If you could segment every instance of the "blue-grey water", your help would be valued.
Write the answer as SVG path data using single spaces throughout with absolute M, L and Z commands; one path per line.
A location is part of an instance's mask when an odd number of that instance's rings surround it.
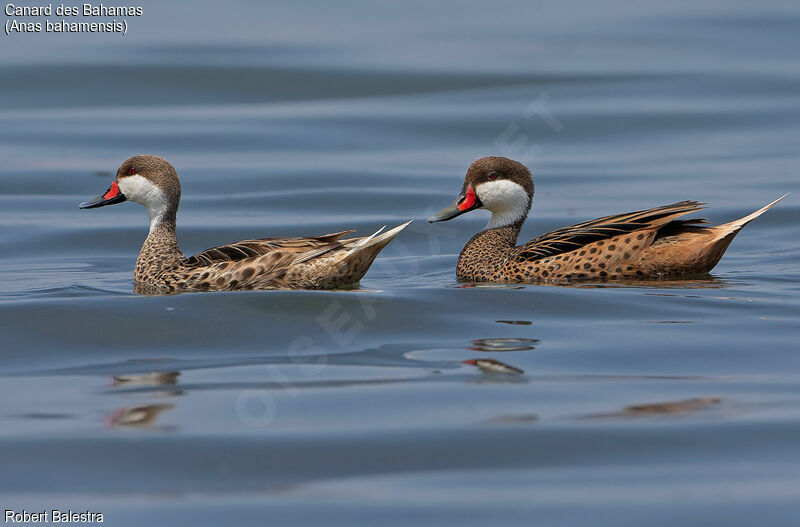
M 146 0 L 141 17 L 127 17 L 128 34 L 0 34 L 0 501 L 5 509 L 95 511 L 110 525 L 464 524 L 619 525 L 795 525 L 800 514 L 800 171 L 800 6 L 795 2 L 527 2 L 159 2 Z M 691 281 L 588 284 L 577 287 L 528 286 L 476 287 L 455 281 L 455 259 L 465 241 L 488 221 L 484 211 L 432 226 L 424 220 L 456 196 L 469 163 L 490 154 L 511 156 L 531 166 L 538 191 L 522 239 L 581 220 L 689 199 L 710 203 L 703 215 L 718 224 L 741 217 L 789 191 L 791 195 L 740 233 L 710 278 Z M 187 255 L 220 243 L 255 237 L 321 234 L 355 227 L 360 234 L 415 220 L 379 257 L 358 290 L 185 294 L 152 298 L 133 294 L 132 268 L 148 226 L 144 209 L 132 203 L 83 212 L 76 204 L 105 190 L 121 161 L 142 152 L 170 159 L 183 178 L 178 237 Z

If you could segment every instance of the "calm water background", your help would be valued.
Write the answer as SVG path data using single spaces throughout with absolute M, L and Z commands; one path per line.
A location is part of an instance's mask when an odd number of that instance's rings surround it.
M 531 521 L 556 525 L 795 525 L 800 512 L 799 181 L 800 93 L 800 6 L 795 2 L 569 2 L 237 3 L 145 1 L 141 18 L 128 17 L 128 35 L 17 35 L 0 37 L 0 332 L 0 500 L 5 508 L 68 508 L 103 512 L 109 525 L 186 523 L 197 525 L 303 523 L 408 525 L 411 521 L 458 525 Z M 711 203 L 705 215 L 717 224 L 740 217 L 791 190 L 794 194 L 742 232 L 708 280 L 593 287 L 465 287 L 454 280 L 455 259 L 463 243 L 488 220 L 483 211 L 430 227 L 424 219 L 454 199 L 470 161 L 491 153 L 524 160 L 534 171 L 537 193 L 523 239 L 584 219 L 692 198 Z M 185 253 L 249 237 L 318 234 L 356 227 L 363 234 L 413 218 L 417 220 L 383 252 L 357 291 L 232 293 L 145 297 L 132 294 L 132 267 L 147 228 L 145 211 L 133 204 L 79 212 L 77 203 L 106 189 L 119 162 L 136 153 L 159 153 L 177 166 L 184 188 L 178 232 Z

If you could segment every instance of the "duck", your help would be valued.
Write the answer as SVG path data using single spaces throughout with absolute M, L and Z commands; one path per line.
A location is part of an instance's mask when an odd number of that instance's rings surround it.
M 343 238 L 355 230 L 349 230 L 318 236 L 250 239 L 210 248 L 187 258 L 180 249 L 176 233 L 176 218 L 181 195 L 181 185 L 177 171 L 166 159 L 153 155 L 135 155 L 121 164 L 112 183 L 103 194 L 79 204 L 80 209 L 91 209 L 129 201 L 143 205 L 149 214 L 150 228 L 137 259 L 134 271 L 135 292 L 147 294 L 157 294 L 190 291 L 216 291 L 294 289 L 330 289 L 356 286 L 365 274 L 380 251 L 411 222 L 407 222 L 385 232 L 381 229 L 370 236 Z
M 733 239 L 743 227 L 782 200 L 785 195 L 747 216 L 725 224 L 711 226 L 702 218 L 678 219 L 685 215 L 703 209 L 705 204 L 695 201 L 682 201 L 649 209 L 608 216 L 557 229 L 517 246 L 519 233 L 531 209 L 534 193 L 534 184 L 530 170 L 522 163 L 503 157 L 489 156 L 475 160 L 467 170 L 460 194 L 453 204 L 429 218 L 430 223 L 445 221 L 478 209 L 486 209 L 492 213 L 487 226 L 468 241 L 459 255 L 455 273 L 460 281 L 479 282 L 567 282 L 588 280 L 660 278 L 675 276 L 707 274 L 717 264 Z

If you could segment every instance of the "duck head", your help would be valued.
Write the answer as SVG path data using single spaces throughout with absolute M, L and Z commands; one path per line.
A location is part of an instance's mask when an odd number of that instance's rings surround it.
M 524 221 L 530 209 L 534 192 L 534 186 L 530 171 L 521 163 L 502 157 L 491 156 L 478 159 L 468 168 L 460 194 L 453 204 L 428 219 L 430 223 L 449 220 L 467 212 L 478 209 L 485 209 L 491 212 L 492 216 L 487 228 L 493 228 L 511 225 Z
M 152 230 L 153 226 L 170 215 L 174 218 L 180 198 L 181 190 L 179 177 L 173 166 L 163 158 L 151 155 L 137 155 L 126 160 L 118 169 L 115 179 L 105 193 L 79 204 L 79 208 L 84 209 L 95 208 L 123 202 L 128 200 L 144 205 L 150 216 Z

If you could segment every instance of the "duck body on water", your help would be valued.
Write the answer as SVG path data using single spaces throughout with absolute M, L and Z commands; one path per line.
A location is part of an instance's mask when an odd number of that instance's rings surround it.
M 744 226 L 783 199 L 785 195 L 753 213 L 735 221 L 712 227 L 702 218 L 677 219 L 684 215 L 704 208 L 702 202 L 686 201 L 639 211 L 609 216 L 558 229 L 517 246 L 518 235 L 530 211 L 534 194 L 534 185 L 530 171 L 522 164 L 507 158 L 490 156 L 476 160 L 468 169 L 460 194 L 454 203 L 429 219 L 430 223 L 449 220 L 476 209 L 487 209 L 493 214 L 487 227 L 469 240 L 460 253 L 456 272 L 458 279 L 473 282 L 568 282 L 592 279 L 635 278 L 661 278 L 666 276 L 706 274 L 717 264 L 733 239 Z
M 327 289 L 350 286 L 358 283 L 379 253 L 410 221 L 383 233 L 382 229 L 368 237 L 344 238 L 351 230 L 311 237 L 271 238 L 253 239 L 210 248 L 191 257 L 184 256 L 179 246 L 176 233 L 176 218 L 181 195 L 180 179 L 173 166 L 160 156 L 138 155 L 127 160 L 119 167 L 114 181 L 104 194 L 80 204 L 83 209 L 101 207 L 130 200 L 146 206 L 150 219 L 150 229 L 137 259 L 134 274 L 137 292 L 156 294 L 186 291 L 214 291 L 292 289 Z

